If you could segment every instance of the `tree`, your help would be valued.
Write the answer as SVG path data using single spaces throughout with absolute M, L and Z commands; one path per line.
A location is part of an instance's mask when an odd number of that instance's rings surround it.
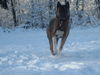
M 96 5 L 96 9 L 98 17 L 99 20 L 100 18 L 100 0 L 95 0 Z
M 14 26 L 17 26 L 17 21 L 15 8 L 15 0 L 11 0 L 12 13 L 13 16 Z
M 7 2 L 9 1 L 5 0 L 0 0 L 1 7 L 5 9 L 9 9 L 8 8 Z
M 53 1 L 51 0 L 49 0 L 49 17 L 50 19 L 53 13 Z

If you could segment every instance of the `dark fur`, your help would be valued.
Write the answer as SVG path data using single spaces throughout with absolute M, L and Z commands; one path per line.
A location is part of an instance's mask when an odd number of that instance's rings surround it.
M 69 4 L 69 2 L 66 2 L 66 5 L 61 5 L 59 1 L 57 4 L 56 18 L 55 16 L 52 20 L 51 18 L 49 25 L 47 29 L 47 36 L 49 41 L 50 47 L 50 48 L 52 55 L 56 55 L 54 53 L 53 46 L 53 42 L 52 37 L 56 36 L 56 37 L 56 40 L 58 44 L 59 37 L 57 37 L 56 35 L 56 31 L 59 30 L 63 31 L 64 33 L 62 37 L 61 36 L 62 41 L 61 39 L 61 44 L 59 49 L 62 50 L 64 44 L 68 36 L 70 28 L 69 24 L 70 12 L 69 7 L 70 9 Z

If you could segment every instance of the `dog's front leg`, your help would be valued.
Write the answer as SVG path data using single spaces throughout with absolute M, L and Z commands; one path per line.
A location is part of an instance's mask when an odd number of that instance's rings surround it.
M 53 46 L 53 42 L 52 37 L 49 36 L 48 38 L 50 47 L 51 54 L 54 55 Z
M 57 52 L 57 40 L 55 35 L 52 39 L 53 41 L 53 46 L 54 54 L 58 53 Z
M 60 47 L 58 51 L 58 55 L 61 55 L 61 52 L 65 43 L 66 39 L 66 36 L 63 36 L 61 40 L 61 42 Z

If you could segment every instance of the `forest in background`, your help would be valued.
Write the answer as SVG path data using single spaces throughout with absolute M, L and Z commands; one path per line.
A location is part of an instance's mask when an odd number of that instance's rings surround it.
M 0 75 L 100 75 L 100 24 L 100 0 L 69 0 L 70 4 L 70 24 L 72 28 L 71 29 L 68 37 L 62 51 L 62 54 L 57 56 L 52 56 L 50 52 L 49 42 L 47 38 L 46 29 L 50 20 L 55 14 L 56 8 L 56 4 L 58 0 L 0 0 Z M 62 40 L 59 40 L 59 43 L 57 48 L 59 48 L 60 42 Z M 64 0 L 59 0 L 60 2 L 64 2 Z
M 17 27 L 15 26 L 19 26 L 27 29 L 30 28 L 46 28 L 48 25 L 50 19 L 54 16 L 55 16 L 56 6 L 57 1 L 64 2 L 64 0 L 0 0 L 0 27 L 4 29 L 7 28 L 11 29 Z M 68 0 L 70 3 L 70 23 L 72 27 L 79 26 L 95 26 L 100 25 L 100 0 Z

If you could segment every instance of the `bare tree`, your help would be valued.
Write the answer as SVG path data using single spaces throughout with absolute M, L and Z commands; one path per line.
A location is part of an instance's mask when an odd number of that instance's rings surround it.
M 0 0 L 1 7 L 5 9 L 9 9 L 8 8 L 7 2 L 9 1 L 5 0 Z
M 12 13 L 13 16 L 14 26 L 17 26 L 17 20 L 16 15 L 15 4 L 15 0 L 11 0 Z
M 100 18 L 100 0 L 95 0 L 96 5 L 96 9 L 98 17 L 99 20 Z
M 77 0 L 76 3 L 76 11 L 80 21 L 81 17 L 82 19 L 82 14 L 84 11 L 84 0 Z
M 50 19 L 53 13 L 52 10 L 53 12 L 53 0 L 49 0 L 49 17 Z

